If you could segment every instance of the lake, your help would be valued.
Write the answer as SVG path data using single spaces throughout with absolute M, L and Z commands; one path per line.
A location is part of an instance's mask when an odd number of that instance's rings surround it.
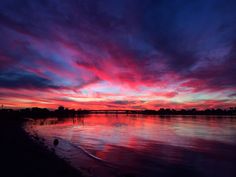
M 89 114 L 89 115 L 73 118 L 54 118 L 30 120 L 25 124 L 25 130 L 32 135 L 41 139 L 47 147 L 53 151 L 60 157 L 64 159 L 73 166 L 77 168 L 91 176 L 108 177 L 116 177 L 120 176 L 129 177 L 172 177 L 176 176 L 185 177 L 236 177 L 236 117 L 224 116 L 165 116 L 113 114 Z M 60 141 L 56 147 L 53 142 L 56 137 Z

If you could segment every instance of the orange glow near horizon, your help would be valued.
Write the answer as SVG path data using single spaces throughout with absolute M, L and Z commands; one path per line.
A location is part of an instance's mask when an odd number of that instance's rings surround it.
M 1 10 L 0 30 L 2 38 L 0 42 L 0 104 L 7 108 L 17 108 L 36 107 L 55 109 L 60 106 L 77 109 L 130 109 L 134 110 L 167 108 L 176 109 L 188 109 L 195 108 L 199 109 L 236 107 L 236 52 L 235 32 L 236 26 L 232 21 L 235 17 L 235 9 L 231 9 L 235 4 L 226 3 L 221 7 L 229 6 L 226 12 L 213 8 L 222 6 L 198 1 L 195 9 L 195 3 L 176 3 L 172 8 L 172 3 L 159 1 L 150 3 L 145 2 L 135 3 L 135 8 L 130 8 L 129 2 L 124 1 L 104 3 L 103 1 L 85 2 L 60 2 L 54 1 L 48 4 L 44 4 L 39 1 L 30 1 L 29 5 L 22 3 L 17 3 L 13 1 L 2 3 Z M 174 9 L 175 15 L 170 15 L 169 11 L 163 9 Z M 193 9 L 197 12 L 190 13 Z

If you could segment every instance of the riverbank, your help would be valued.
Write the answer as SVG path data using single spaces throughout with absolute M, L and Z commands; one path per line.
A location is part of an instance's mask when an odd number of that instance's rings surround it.
M 49 151 L 43 146 L 32 141 L 32 140 L 26 133 L 22 128 L 22 122 L 14 120 L 1 120 L 0 135 L 0 154 L 1 152 L 0 165 L 1 170 L 0 172 L 0 176 L 7 177 L 54 177 L 52 176 L 59 177 L 78 177 L 82 176 L 81 172 L 80 172 L 73 168 L 63 160 L 58 158 L 55 154 Z

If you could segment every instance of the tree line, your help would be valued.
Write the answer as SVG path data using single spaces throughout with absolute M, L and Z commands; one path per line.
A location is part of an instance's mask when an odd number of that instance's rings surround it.
M 62 106 L 60 106 L 55 110 L 50 110 L 46 108 L 40 108 L 36 107 L 30 108 L 18 109 L 18 110 L 2 108 L 0 111 L 1 118 L 7 117 L 18 118 L 33 118 L 54 117 L 73 117 L 86 114 L 93 113 L 93 110 L 71 109 L 66 108 Z M 190 109 L 183 109 L 179 110 L 171 109 L 160 108 L 159 110 L 129 110 L 117 111 L 117 114 L 135 114 L 156 115 L 236 115 L 236 107 L 231 107 L 227 109 L 212 109 L 198 110 L 194 108 Z M 105 111 L 102 111 L 102 113 L 109 113 L 109 110 Z

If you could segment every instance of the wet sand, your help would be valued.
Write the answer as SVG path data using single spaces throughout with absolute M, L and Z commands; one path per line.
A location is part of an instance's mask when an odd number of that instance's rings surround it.
M 42 145 L 35 143 L 25 132 L 22 128 L 22 122 L 13 120 L 1 120 L 0 135 L 0 176 L 5 177 L 66 177 L 77 177 L 84 176 L 81 172 L 75 169 L 68 164 L 62 159 L 58 158 L 54 153 L 49 151 Z

